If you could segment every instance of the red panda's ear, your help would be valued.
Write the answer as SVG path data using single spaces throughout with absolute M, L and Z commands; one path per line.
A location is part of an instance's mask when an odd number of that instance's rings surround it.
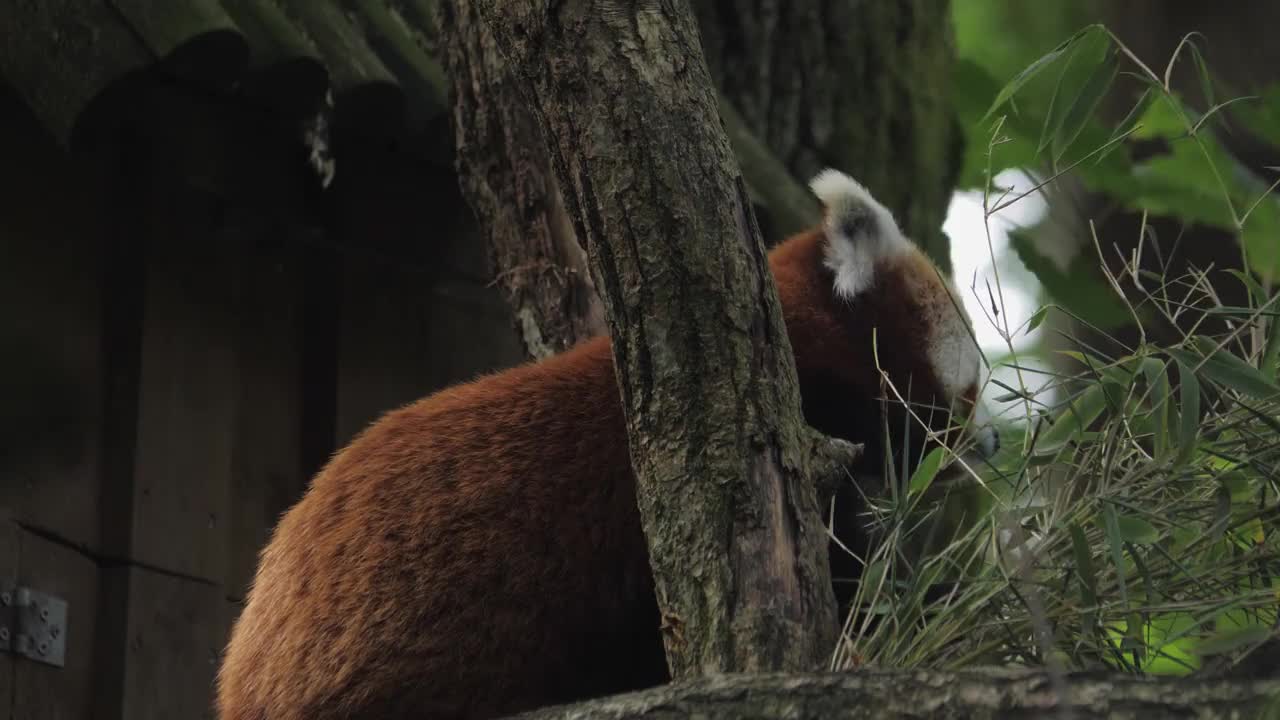
M 835 274 L 835 292 L 842 297 L 853 297 L 874 285 L 875 264 L 883 257 L 903 252 L 912 246 L 903 235 L 889 210 L 881 204 L 859 183 L 847 175 L 833 169 L 827 169 L 814 176 L 809 187 L 824 207 L 824 233 L 827 239 L 826 264 Z

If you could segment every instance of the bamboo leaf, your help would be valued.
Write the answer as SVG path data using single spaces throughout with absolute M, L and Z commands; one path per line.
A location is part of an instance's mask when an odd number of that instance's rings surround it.
M 1159 462 L 1164 460 L 1169 450 L 1169 432 L 1170 388 L 1165 363 L 1153 357 L 1143 359 L 1142 369 L 1148 383 L 1152 422 L 1153 442 L 1156 458 Z
M 1106 57 L 1092 70 L 1086 82 L 1072 103 L 1053 139 L 1053 158 L 1055 167 L 1067 150 L 1076 140 L 1110 88 L 1118 73 L 1118 65 L 1115 53 L 1107 53 Z
M 923 494 L 933 482 L 941 466 L 945 451 L 941 446 L 930 451 L 915 469 L 909 481 L 908 488 L 908 497 Z
M 1197 654 L 1204 656 L 1225 654 L 1244 647 L 1266 641 L 1274 633 L 1268 626 L 1255 624 L 1231 629 L 1214 635 L 1200 642 L 1196 648 Z
M 1181 363 L 1192 366 L 1200 365 L 1202 374 L 1217 383 L 1243 394 L 1258 398 L 1270 398 L 1280 393 L 1280 388 L 1273 381 L 1262 375 L 1260 371 L 1227 350 L 1215 350 L 1208 339 L 1198 338 L 1201 351 L 1200 355 L 1181 348 L 1171 348 L 1166 351 Z
M 1122 604 L 1126 609 L 1129 605 L 1129 599 L 1123 553 L 1123 542 L 1114 506 L 1109 503 L 1104 503 L 1103 510 L 1104 531 L 1106 535 L 1114 564 L 1115 564 Z
M 1223 485 L 1215 492 L 1215 517 L 1206 534 L 1209 538 L 1211 543 L 1215 543 L 1222 539 L 1231 520 L 1232 502 L 1231 491 Z
M 1050 306 L 1044 306 L 1035 312 L 1028 321 L 1026 334 L 1029 334 L 1037 329 L 1043 322 L 1047 315 Z
M 980 121 L 984 122 L 992 116 L 994 112 L 1002 106 L 1028 82 L 1062 56 L 1085 36 L 1101 27 L 1100 25 L 1091 25 L 1082 29 L 1050 51 L 1033 62 L 1017 75 L 998 92 L 994 101 Z
M 1092 561 L 1091 552 L 1083 528 L 1077 523 L 1073 523 L 1071 527 L 1072 546 L 1075 557 L 1076 569 L 1081 581 L 1080 591 L 1082 605 L 1087 609 L 1082 620 L 1082 631 L 1085 636 L 1091 637 L 1096 630 L 1098 609 L 1097 586 L 1096 571 Z
M 1067 443 L 1076 438 L 1094 422 L 1107 407 L 1107 399 L 1104 383 L 1099 382 L 1091 385 L 1059 416 L 1041 436 L 1033 450 L 1034 455 L 1051 455 L 1062 449 Z
M 1139 517 L 1128 515 L 1116 516 L 1116 524 L 1119 535 L 1122 539 L 1130 543 L 1146 545 L 1153 544 L 1159 539 L 1159 532 L 1151 523 Z
M 1190 366 L 1178 359 L 1180 388 L 1179 397 L 1181 402 L 1178 450 L 1174 463 L 1178 467 L 1185 465 L 1194 454 L 1198 440 L 1200 417 L 1200 394 L 1199 381 Z

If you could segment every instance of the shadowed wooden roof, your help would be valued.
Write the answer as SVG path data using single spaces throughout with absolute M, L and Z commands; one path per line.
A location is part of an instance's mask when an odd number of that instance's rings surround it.
M 443 71 L 433 57 L 432 0 L 8 0 L 0 4 L 0 79 L 17 89 L 51 132 L 65 144 L 74 144 L 77 136 L 104 109 L 129 97 L 125 89 L 141 80 L 173 79 L 235 94 L 302 117 L 332 101 L 337 118 L 382 129 L 423 128 L 432 120 L 443 120 L 448 97 Z

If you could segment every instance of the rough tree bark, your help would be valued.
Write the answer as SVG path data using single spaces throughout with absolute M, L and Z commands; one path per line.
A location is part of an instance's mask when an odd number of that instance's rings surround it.
M 1280 699 L 1280 680 L 1203 679 L 1191 680 L 1180 678 L 1144 679 L 1135 677 L 1079 674 L 1066 677 L 1069 697 L 1064 700 L 1055 695 L 1053 678 L 1040 671 L 911 672 L 863 671 L 851 674 L 725 676 L 683 683 L 564 707 L 545 709 L 519 716 L 528 720 L 618 720 L 625 718 L 672 720 L 695 717 L 707 720 L 753 720 L 765 718 L 879 720 L 919 718 L 934 720 L 968 720 L 1046 718 L 1141 720 L 1149 718 L 1197 718 L 1201 720 L 1260 718 Z
M 518 333 L 530 358 L 541 359 L 564 350 L 577 342 L 605 332 L 603 309 L 590 277 L 587 260 L 569 218 L 535 117 L 528 111 L 489 30 L 480 19 L 474 3 L 467 0 L 441 0 L 437 19 L 443 41 L 441 55 L 452 83 L 456 159 L 455 164 L 465 194 L 486 233 L 496 281 L 513 312 Z
M 437 17 L 442 59 L 452 83 L 452 91 L 457 169 L 464 192 L 486 232 L 495 280 L 513 311 L 517 329 L 530 358 L 543 358 L 605 331 L 603 309 L 590 278 L 586 256 L 564 209 L 563 200 L 535 118 L 527 111 L 511 73 L 474 6 L 469 0 L 440 0 Z M 816 200 L 741 119 L 731 103 L 722 96 L 720 110 L 731 144 L 742 166 L 757 214 L 767 219 L 766 242 L 774 242 L 813 225 L 821 214 Z
M 702 55 L 695 18 L 687 3 L 662 0 L 487 0 L 478 4 L 504 55 L 518 72 L 531 111 L 539 116 L 578 236 L 586 243 L 613 337 L 613 350 L 638 482 L 639 507 L 649 544 L 671 670 L 676 678 L 723 672 L 814 669 L 823 665 L 834 645 L 837 625 L 827 566 L 827 544 L 813 492 L 793 359 L 748 193 L 719 119 L 716 95 Z

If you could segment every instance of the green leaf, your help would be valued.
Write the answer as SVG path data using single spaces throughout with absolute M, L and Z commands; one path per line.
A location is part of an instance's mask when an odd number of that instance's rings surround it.
M 1091 25 L 1080 30 L 1076 34 L 1033 62 L 1017 75 L 998 92 L 995 99 L 980 121 L 984 122 L 992 116 L 994 112 L 1011 99 L 1023 86 L 1055 61 L 1061 57 L 1078 42 L 1090 33 L 1099 30 L 1101 25 Z
M 1037 329 L 1043 322 L 1046 317 L 1049 310 L 1049 306 L 1044 306 L 1039 309 L 1029 318 L 1026 331 L 1028 335 Z
M 1268 399 L 1280 393 L 1280 386 L 1262 374 L 1259 370 L 1224 348 L 1218 349 L 1214 343 L 1207 338 L 1197 337 L 1195 343 L 1201 357 L 1205 358 L 1201 371 L 1214 381 L 1242 394 L 1261 399 Z
M 994 128 L 981 118 L 986 102 L 998 92 L 999 84 L 987 70 L 973 62 L 962 58 L 955 63 L 952 72 L 952 100 L 966 135 L 962 168 L 957 184 L 960 189 L 982 189 L 988 182 L 988 150 L 992 153 L 991 161 L 993 173 L 1008 167 L 1030 167 L 1036 165 L 1037 155 L 1033 130 L 1027 127 L 1026 119 L 1019 115 L 1008 116 L 1000 126 L 1000 142 L 991 148 Z
M 1084 614 L 1082 631 L 1085 636 L 1092 636 L 1097 626 L 1098 605 L 1096 572 L 1092 560 L 1090 547 L 1083 529 L 1078 523 L 1073 523 L 1070 529 L 1076 569 L 1081 581 L 1081 601 L 1083 606 L 1090 609 Z
M 1108 53 L 1106 57 L 1092 70 L 1084 86 L 1076 96 L 1053 139 L 1052 155 L 1055 166 L 1078 137 L 1110 88 L 1118 73 L 1118 64 L 1114 53 Z
M 1121 538 L 1130 543 L 1145 545 L 1153 544 L 1159 540 L 1159 532 L 1155 527 L 1145 520 L 1135 516 L 1125 515 L 1116 517 L 1117 529 Z
M 1136 123 L 1141 126 L 1133 134 L 1134 139 L 1162 139 L 1171 140 L 1185 135 L 1187 128 L 1177 94 L 1166 94 L 1160 89 L 1153 91 L 1153 100 L 1147 103 Z
M 1144 117 L 1154 100 L 1159 97 L 1159 93 L 1147 88 L 1118 125 L 1108 139 L 1108 143 L 1114 141 L 1134 128 Z
M 1216 105 L 1213 85 L 1208 68 L 1203 56 L 1200 51 L 1198 45 L 1193 41 L 1189 41 L 1188 44 L 1192 53 L 1192 57 L 1196 68 L 1206 106 L 1212 107 Z
M 923 494 L 933 482 L 941 466 L 945 451 L 943 447 L 937 447 L 929 452 L 915 469 L 909 481 L 908 488 L 908 497 Z
M 1248 265 L 1254 272 L 1271 277 L 1280 277 L 1280 198 L 1275 197 L 1274 192 L 1271 196 L 1263 198 L 1250 214 L 1241 230 L 1241 241 L 1247 253 Z M 1244 205 L 1245 210 L 1253 203 L 1249 200 Z
M 1103 517 L 1104 531 L 1107 538 L 1112 557 L 1117 573 L 1122 604 L 1126 609 L 1129 605 L 1128 592 L 1126 578 L 1127 574 L 1123 557 L 1123 542 L 1114 506 L 1109 503 L 1103 503 Z
M 1257 546 L 1262 545 L 1266 539 L 1266 533 L 1259 517 L 1254 517 L 1230 530 L 1230 535 L 1240 548 L 1247 551 L 1252 550 Z
M 1243 306 L 1229 305 L 1223 305 L 1209 308 L 1204 311 L 1207 315 L 1246 318 L 1251 318 L 1255 316 L 1266 318 L 1273 317 L 1280 314 L 1280 311 L 1269 309 L 1260 309 Z
M 1064 270 L 1052 260 L 1040 253 L 1028 233 L 1020 229 L 1009 232 L 1009 240 L 1019 259 L 1036 277 L 1053 300 L 1071 313 L 1104 331 L 1126 324 L 1131 318 L 1126 307 L 1099 272 L 1096 257 L 1090 252 L 1080 252 Z
M 1050 97 L 1048 108 L 1044 115 L 1040 137 L 1036 147 L 1036 153 L 1041 154 L 1051 143 L 1053 138 L 1061 124 L 1062 117 L 1065 112 L 1064 103 L 1058 99 L 1062 94 L 1062 87 L 1068 68 L 1064 68 L 1054 86 L 1054 90 Z
M 1245 647 L 1263 642 L 1271 637 L 1273 631 L 1267 626 L 1254 624 L 1217 633 L 1197 644 L 1196 651 L 1200 656 L 1207 656 L 1225 654 Z
M 1273 380 L 1280 380 L 1280 363 L 1276 362 L 1280 359 L 1280 318 L 1274 318 L 1269 324 L 1266 344 L 1260 365 L 1263 373 Z
M 1200 389 L 1197 377 L 1188 364 L 1178 359 L 1180 389 L 1179 396 L 1181 402 L 1178 444 L 1178 451 L 1174 461 L 1175 467 L 1181 467 L 1189 461 L 1195 452 L 1199 432 L 1200 414 Z
M 1142 363 L 1142 368 L 1148 384 L 1151 409 L 1153 440 L 1156 459 L 1162 462 L 1169 450 L 1169 434 L 1170 388 L 1165 364 L 1154 357 L 1146 357 Z
M 884 583 L 886 573 L 888 569 L 887 562 L 883 559 L 878 559 L 868 565 L 863 575 L 861 583 L 865 585 L 867 593 L 879 593 L 885 590 L 880 586 Z
M 1096 572 L 1092 562 L 1091 550 L 1083 528 L 1077 523 L 1073 523 L 1070 529 L 1074 554 L 1077 570 L 1084 585 L 1091 593 L 1096 593 L 1097 584 L 1096 577 Z M 1090 604 L 1096 603 L 1096 597 L 1088 603 Z
M 1230 489 L 1220 486 L 1215 493 L 1215 518 L 1206 533 L 1211 543 L 1215 543 L 1222 539 L 1231 520 L 1232 500 Z
M 1236 221 L 1231 200 L 1213 180 L 1215 171 L 1225 175 L 1239 164 L 1218 145 L 1206 136 L 1201 136 L 1201 145 L 1188 138 L 1171 142 L 1169 152 L 1155 155 L 1135 166 L 1128 184 L 1106 188 L 1109 194 L 1136 209 L 1193 223 L 1207 224 L 1229 231 L 1236 230 Z
M 1047 431 L 1041 435 L 1033 450 L 1033 455 L 1051 455 L 1061 450 L 1067 443 L 1076 438 L 1096 420 L 1107 407 L 1106 389 L 1104 383 L 1093 383 L 1062 413 L 1055 419 Z
M 1280 82 L 1269 86 L 1262 90 L 1257 98 L 1248 102 L 1239 104 L 1232 108 L 1232 116 L 1255 135 L 1276 147 L 1280 147 Z
M 1151 659 L 1142 669 L 1145 674 L 1184 676 L 1201 665 L 1200 658 L 1193 652 L 1198 639 L 1191 635 L 1200 625 L 1193 616 L 1187 613 L 1162 613 L 1151 617 L 1146 627 L 1147 642 L 1151 649 Z
M 1145 625 L 1139 612 L 1135 611 L 1128 614 L 1125 640 L 1121 647 L 1132 651 L 1137 665 L 1141 667 L 1145 663 L 1146 653 L 1146 644 L 1143 630 Z
M 1231 502 L 1244 502 L 1250 499 L 1254 491 L 1254 486 L 1245 473 L 1239 470 L 1229 470 L 1218 477 L 1218 482 L 1229 491 Z

